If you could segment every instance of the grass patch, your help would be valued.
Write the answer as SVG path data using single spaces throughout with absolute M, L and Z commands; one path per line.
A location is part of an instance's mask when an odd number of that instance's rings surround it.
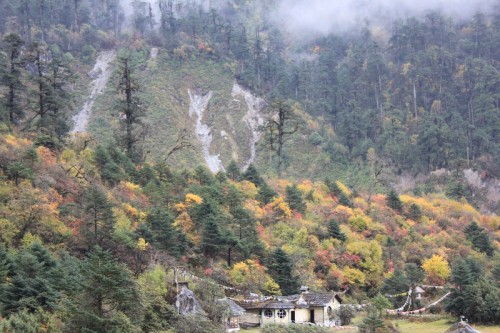
M 451 325 L 453 325 L 454 321 L 449 319 L 441 319 L 434 321 L 425 322 L 412 320 L 399 319 L 392 321 L 396 328 L 397 328 L 403 333 L 443 333 L 448 330 Z M 500 326 L 499 326 L 470 325 L 475 329 L 483 333 L 496 333 L 500 332 Z

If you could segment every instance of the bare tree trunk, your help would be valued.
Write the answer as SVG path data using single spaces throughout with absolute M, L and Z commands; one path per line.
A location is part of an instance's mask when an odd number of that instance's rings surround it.
M 417 95 L 416 84 L 416 80 L 413 80 L 412 85 L 413 83 L 413 106 L 415 119 L 418 119 L 417 104 Z

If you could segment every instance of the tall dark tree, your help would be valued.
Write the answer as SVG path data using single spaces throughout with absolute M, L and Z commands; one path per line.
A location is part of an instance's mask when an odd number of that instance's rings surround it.
M 13 275 L 10 283 L 4 287 L 4 291 L 2 294 L 2 311 L 4 315 L 14 313 L 24 309 L 33 312 L 38 308 L 42 308 L 46 310 L 54 310 L 60 296 L 57 285 L 58 277 L 57 273 L 59 268 L 56 261 L 47 249 L 40 242 L 35 242 L 18 253 L 13 263 Z
M 392 189 L 389 193 L 386 198 L 386 202 L 389 207 L 398 212 L 401 212 L 403 207 L 403 205 L 396 191 Z
M 347 238 L 345 234 L 340 230 L 338 222 L 334 219 L 333 219 L 329 221 L 327 226 L 328 230 L 328 233 L 330 237 L 337 239 L 343 242 L 347 240 Z
M 286 187 L 286 196 L 285 200 L 288 204 L 291 209 L 301 213 L 304 214 L 306 210 L 307 206 L 305 202 L 303 197 L 303 193 L 299 190 L 296 184 L 294 184 L 294 185 Z
M 289 256 L 280 248 L 278 248 L 270 254 L 267 260 L 267 267 L 271 276 L 279 285 L 283 295 L 291 295 L 298 292 L 299 288 L 299 282 L 298 277 L 293 275 L 293 264 Z
M 464 232 L 466 237 L 478 251 L 486 253 L 489 256 L 493 256 L 494 248 L 491 243 L 489 236 L 485 233 L 483 228 L 479 227 L 477 223 L 473 221 L 465 228 Z
M 138 96 L 139 90 L 139 86 L 136 79 L 132 75 L 131 59 L 129 55 L 120 58 L 120 77 L 119 90 L 122 96 L 119 102 L 119 108 L 123 115 L 121 119 L 121 126 L 122 133 L 119 139 L 125 151 L 130 159 L 136 163 L 142 161 L 143 153 L 141 143 L 145 134 L 145 128 L 141 118 L 144 116 L 144 107 L 143 103 Z
M 82 233 L 87 240 L 87 245 L 91 248 L 96 245 L 103 246 L 111 246 L 111 239 L 114 229 L 114 225 L 115 221 L 112 210 L 112 205 L 103 189 L 96 186 L 90 186 L 84 194 L 83 212 L 84 226 Z
M 72 330 L 101 333 L 110 332 L 131 332 L 136 329 L 135 325 L 139 318 L 142 310 L 141 303 L 137 301 L 139 297 L 138 288 L 131 273 L 126 266 L 117 262 L 108 251 L 96 246 L 82 266 L 81 294 L 69 308 L 69 319 L 67 324 Z
M 274 151 L 278 160 L 277 165 L 277 170 L 279 175 L 281 175 L 284 152 L 285 141 L 289 136 L 298 131 L 299 127 L 299 124 L 290 105 L 281 100 L 274 101 L 270 108 L 270 113 L 268 117 L 267 122 L 263 125 L 262 130 L 265 136 L 266 146 L 272 151 Z
M 8 88 L 5 104 L 8 114 L 8 119 L 11 123 L 15 123 L 22 117 L 23 113 L 21 105 L 21 92 L 24 88 L 21 79 L 21 73 L 22 61 L 20 56 L 21 54 L 21 49 L 24 44 L 24 42 L 19 35 L 12 33 L 4 37 L 3 41 L 7 55 L 7 62 L 5 65 L 0 82 Z

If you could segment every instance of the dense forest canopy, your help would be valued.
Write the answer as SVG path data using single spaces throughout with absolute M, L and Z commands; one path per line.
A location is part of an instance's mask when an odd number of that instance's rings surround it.
M 450 291 L 449 298 L 435 310 L 465 316 L 474 322 L 497 324 L 500 317 L 500 278 L 498 182 L 500 159 L 500 6 L 475 0 L 458 8 L 437 8 L 403 2 L 401 8 L 385 7 L 385 3 L 357 1 L 344 6 L 317 0 L 305 7 L 303 1 L 194 1 L 0 0 L 0 332 L 26 332 L 43 326 L 50 332 L 218 332 L 223 330 L 224 307 L 216 303 L 228 289 L 263 295 L 295 294 L 303 284 L 317 291 L 343 291 L 346 302 L 357 303 L 371 299 L 374 306 L 398 308 L 405 302 L 407 290 L 423 284 L 435 286 L 432 296 L 441 297 L 440 287 Z M 201 160 L 190 120 L 175 112 L 196 100 L 195 96 L 216 96 L 207 104 L 228 120 L 233 109 L 225 106 L 219 87 L 233 84 L 246 99 L 253 101 L 259 127 L 253 137 L 230 141 L 235 147 L 253 140 L 255 161 L 244 168 L 236 153 L 223 159 L 225 169 L 215 174 L 197 163 Z M 182 267 L 197 278 L 190 282 L 207 314 L 195 322 L 177 314 L 172 267 Z M 90 95 L 95 102 L 87 132 L 75 131 L 73 119 Z M 99 91 L 90 82 L 106 68 L 90 71 L 102 54 L 108 54 L 109 79 Z M 411 300 L 410 309 L 417 309 L 427 301 Z M 206 116 L 209 125 L 215 126 L 219 118 Z M 383 311 L 367 316 L 376 322 Z M 400 186 L 410 176 L 412 186 Z M 393 296 L 389 304 L 380 293 Z M 171 139 L 152 141 L 154 135 Z M 167 83 L 159 88 L 156 79 Z

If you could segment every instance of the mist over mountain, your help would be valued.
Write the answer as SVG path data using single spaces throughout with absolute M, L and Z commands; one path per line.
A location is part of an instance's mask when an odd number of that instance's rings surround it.
M 479 11 L 486 13 L 491 12 L 498 1 L 492 0 L 473 0 L 469 1 L 455 0 L 425 0 L 421 1 L 405 0 L 396 1 L 392 0 L 355 0 L 351 1 L 331 0 L 281 0 L 271 15 L 273 19 L 285 28 L 290 34 L 325 34 L 333 32 L 341 32 L 368 25 L 383 25 L 388 24 L 397 19 L 401 19 L 412 16 L 418 16 L 430 11 L 440 11 L 443 15 L 461 19 L 470 17 Z

